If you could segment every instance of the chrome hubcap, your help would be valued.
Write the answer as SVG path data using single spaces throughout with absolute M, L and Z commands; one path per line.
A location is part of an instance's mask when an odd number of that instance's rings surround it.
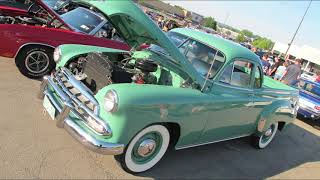
M 273 131 L 272 128 L 270 128 L 265 132 L 265 136 L 271 136 Z
M 35 51 L 31 53 L 26 57 L 25 63 L 25 67 L 26 65 L 27 70 L 33 73 L 41 73 L 45 71 L 48 68 L 49 64 L 49 59 L 48 55 L 44 52 L 40 51 Z
M 156 148 L 156 144 L 155 140 L 151 139 L 147 139 L 143 141 L 142 141 L 139 146 L 137 152 L 139 153 L 137 154 L 143 157 L 146 157 L 154 152 Z

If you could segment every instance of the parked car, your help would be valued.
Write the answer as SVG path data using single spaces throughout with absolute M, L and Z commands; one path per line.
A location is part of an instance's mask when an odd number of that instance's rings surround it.
M 305 118 L 310 118 L 314 120 L 318 120 L 320 117 L 320 85 L 319 83 L 310 81 L 306 79 L 300 79 L 299 86 L 300 89 L 299 94 L 299 102 L 297 107 L 298 111 L 298 114 L 304 117 Z
M 149 48 L 139 51 L 124 51 L 107 48 L 79 45 L 61 45 L 54 50 L 54 58 L 57 63 L 56 72 L 49 76 L 45 76 L 41 86 L 39 98 L 43 99 L 43 105 L 50 117 L 56 121 L 58 127 L 63 127 L 76 139 L 86 147 L 98 153 L 112 155 L 127 172 L 136 173 L 148 170 L 160 161 L 168 148 L 183 149 L 247 136 L 251 136 L 254 147 L 263 148 L 270 144 L 278 129 L 282 129 L 292 122 L 296 115 L 295 108 L 298 96 L 298 91 L 270 78 L 263 76 L 260 60 L 256 55 L 249 50 L 237 44 L 206 33 L 190 29 L 173 29 L 166 36 L 132 1 L 87 1 L 86 3 L 99 8 L 115 26 L 120 34 L 126 34 L 125 39 L 130 46 L 136 47 L 144 43 L 152 44 Z
M 60 15 L 50 9 L 41 0 L 37 0 L 26 10 L 2 6 L 0 8 L 0 43 L 0 56 L 15 58 L 16 65 L 22 74 L 30 78 L 40 78 L 49 73 L 54 69 L 55 65 L 53 58 L 53 51 L 56 46 L 63 44 L 81 44 L 105 47 L 115 49 L 130 50 L 129 46 L 121 41 L 121 39 L 116 33 L 112 33 L 112 26 L 108 21 L 103 13 L 98 11 L 96 7 L 89 7 L 79 1 L 70 1 L 70 4 L 64 6 L 64 13 Z
M 312 72 L 309 72 L 305 71 L 305 72 L 301 74 L 301 78 L 311 81 L 315 82 L 316 80 L 316 74 Z

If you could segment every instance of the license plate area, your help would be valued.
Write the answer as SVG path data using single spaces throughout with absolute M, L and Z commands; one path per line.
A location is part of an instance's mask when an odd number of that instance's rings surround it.
M 45 96 L 43 102 L 43 106 L 46 111 L 49 115 L 52 120 L 54 120 L 56 115 L 56 110 L 55 108 L 50 101 L 47 96 Z

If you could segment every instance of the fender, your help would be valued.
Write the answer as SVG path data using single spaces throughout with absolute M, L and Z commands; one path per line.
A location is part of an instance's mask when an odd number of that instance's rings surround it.
M 290 122 L 295 118 L 294 107 L 294 105 L 290 102 L 292 101 L 284 100 L 278 100 L 276 101 L 275 101 L 271 104 L 267 106 L 263 109 L 258 117 L 257 122 L 257 134 L 261 134 L 262 132 L 266 131 L 271 124 L 275 122 L 284 122 L 286 126 L 289 122 Z
M 29 16 L 27 10 L 20 9 L 12 7 L 4 6 L 0 6 L 0 15 L 9 16 Z
M 108 39 L 100 38 L 68 30 L 51 28 L 46 27 L 30 26 L 12 24 L 0 24 L 0 42 L 6 42 L 6 44 L 0 44 L 0 56 L 3 56 L 11 58 L 15 57 L 19 49 L 26 44 L 30 44 L 35 43 L 49 45 L 52 47 L 56 47 L 63 44 L 81 44 L 86 45 L 106 47 L 112 49 L 129 50 L 130 48 L 129 46 L 121 42 L 116 41 Z M 55 37 L 53 38 L 47 38 L 49 37 Z
M 205 126 L 209 110 L 207 105 L 212 101 L 206 94 L 202 93 L 198 90 L 186 88 L 178 88 L 170 86 L 142 84 L 135 84 L 112 84 L 100 90 L 95 97 L 99 103 L 100 107 L 100 117 L 108 122 L 113 132 L 113 136 L 107 141 L 112 142 L 120 142 L 125 144 L 129 143 L 131 137 L 148 125 L 159 123 L 174 123 L 179 125 L 180 129 L 180 137 L 176 145 L 176 147 L 182 146 L 188 144 L 192 144 L 197 140 L 198 140 Z M 118 109 L 116 112 L 111 113 L 104 111 L 104 97 L 106 92 L 111 89 L 115 90 L 118 95 L 119 100 Z
M 75 57 L 80 55 L 85 54 L 92 52 L 114 52 L 125 53 L 129 53 L 129 52 L 125 50 L 121 50 L 117 49 L 109 48 L 94 46 L 83 45 L 71 44 L 65 44 L 59 46 L 61 52 L 61 56 L 59 61 L 57 64 L 56 68 L 63 67 L 67 64 L 68 61 Z

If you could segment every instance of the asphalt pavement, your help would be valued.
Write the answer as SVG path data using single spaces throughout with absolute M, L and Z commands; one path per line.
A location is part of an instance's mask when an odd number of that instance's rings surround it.
M 42 102 L 36 98 L 40 82 L 35 80 L 31 80 L 21 75 L 17 69 L 12 59 L 0 58 L 0 163 L 0 178 L 19 179 L 33 178 L 50 179 L 70 179 L 105 179 L 170 178 L 215 178 L 224 179 L 228 178 L 245 179 L 249 178 L 300 179 L 320 179 L 320 131 L 301 121 L 297 120 L 284 131 L 277 134 L 275 139 L 268 148 L 261 150 L 253 149 L 249 144 L 249 138 L 245 138 L 178 151 L 170 151 L 152 170 L 134 176 L 123 171 L 117 164 L 113 157 L 96 154 L 86 149 L 77 142 L 65 131 L 56 127 L 54 122 L 43 111 Z

